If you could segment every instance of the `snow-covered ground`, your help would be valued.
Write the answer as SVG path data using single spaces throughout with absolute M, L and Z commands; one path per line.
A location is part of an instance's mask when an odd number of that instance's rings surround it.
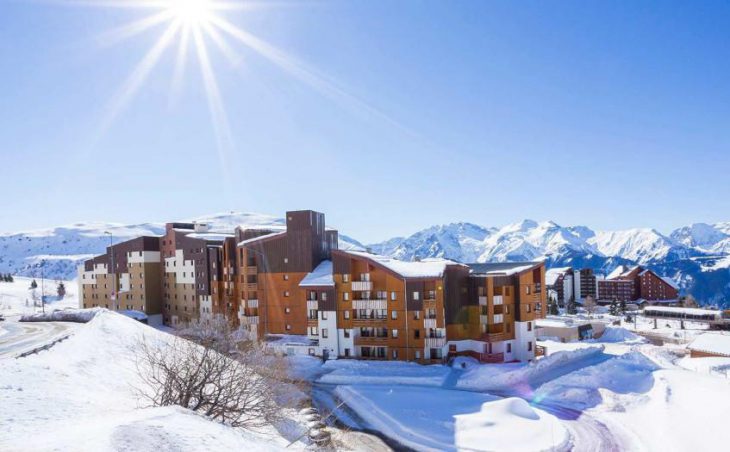
M 306 357 L 296 357 L 296 369 L 316 382 L 322 406 L 331 408 L 341 400 L 347 406 L 339 412 L 346 423 L 376 430 L 406 446 L 421 450 L 451 450 L 459 448 L 482 450 L 636 450 L 723 450 L 722 436 L 730 408 L 725 401 L 730 399 L 730 358 L 685 358 L 682 344 L 654 345 L 624 328 L 610 327 L 605 337 L 589 342 L 564 343 L 541 340 L 549 355 L 530 364 L 480 365 L 469 359 L 461 359 L 452 367 L 438 365 L 422 366 L 410 363 L 339 360 L 325 363 Z M 508 404 L 516 398 L 529 402 L 533 413 Z
M 137 340 L 143 336 L 165 342 L 170 336 L 126 317 L 107 311 L 103 311 L 90 322 L 82 325 L 66 340 L 45 351 L 23 358 L 0 359 L 0 451 L 72 450 L 77 451 L 149 451 L 172 450 L 195 451 L 226 450 L 281 450 L 289 442 L 273 427 L 262 433 L 230 428 L 178 407 L 142 408 L 133 388 L 142 384 L 136 371 L 133 348 Z M 289 449 L 301 449 L 302 445 L 298 443 Z
M 46 303 L 45 310 L 53 310 L 78 307 L 78 284 L 74 281 L 62 281 L 66 290 L 66 294 L 62 299 L 58 298 L 57 292 L 58 280 L 47 280 L 35 279 L 38 286 L 35 290 L 30 288 L 33 278 L 15 276 L 13 282 L 0 282 L 0 315 L 8 316 L 41 312 L 40 300 L 43 292 Z M 37 306 L 34 306 L 34 292 L 37 299 Z

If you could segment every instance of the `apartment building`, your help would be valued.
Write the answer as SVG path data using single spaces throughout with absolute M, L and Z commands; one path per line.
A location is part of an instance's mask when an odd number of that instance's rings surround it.
M 80 289 L 80 304 L 82 308 L 103 307 L 114 310 L 134 310 L 144 312 L 151 316 L 160 316 L 162 312 L 162 296 L 160 276 L 161 269 L 159 237 L 143 236 L 107 247 L 105 254 L 86 261 L 79 269 L 78 278 Z
M 338 250 L 338 231 L 326 228 L 324 214 L 309 210 L 287 212 L 284 225 L 261 227 L 240 226 L 231 231 L 213 231 L 208 225 L 196 223 L 168 223 L 162 237 L 143 237 L 114 245 L 104 254 L 88 261 L 79 269 L 83 307 L 102 306 L 114 309 L 113 301 L 120 301 L 119 309 L 133 309 L 160 316 L 166 325 L 176 326 L 220 316 L 249 332 L 251 336 L 291 353 L 304 353 L 332 358 L 403 360 L 425 363 L 441 362 L 454 356 L 469 355 L 487 363 L 532 359 L 535 355 L 534 320 L 545 315 L 545 268 L 543 263 L 483 264 L 464 264 L 442 259 L 406 262 L 362 251 Z
M 606 300 L 631 301 L 644 300 L 648 302 L 666 302 L 677 301 L 679 294 L 679 286 L 669 278 L 661 277 L 652 270 L 639 266 L 630 267 L 620 266 L 605 279 L 598 282 L 599 300 Z
M 560 306 L 565 306 L 568 302 L 572 300 L 578 303 L 582 303 L 589 296 L 596 300 L 598 296 L 598 279 L 593 270 L 589 268 L 579 269 L 574 269 L 570 267 L 556 268 L 548 270 L 548 288 L 556 294 L 557 301 Z
M 240 293 L 238 315 L 240 325 L 261 339 L 270 334 L 286 335 L 308 335 L 313 321 L 308 318 L 307 301 L 312 292 L 326 292 L 325 288 L 313 288 L 299 284 L 324 261 L 330 259 L 331 252 L 338 247 L 338 234 L 336 230 L 326 229 L 324 214 L 309 210 L 287 212 L 285 228 L 279 230 L 271 228 L 240 228 L 236 229 L 238 269 Z

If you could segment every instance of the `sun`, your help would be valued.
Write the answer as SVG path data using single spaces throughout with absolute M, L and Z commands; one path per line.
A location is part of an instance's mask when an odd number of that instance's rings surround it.
M 178 20 L 180 20 L 183 24 L 198 25 L 208 21 L 215 5 L 212 0 L 170 0 L 169 12 Z

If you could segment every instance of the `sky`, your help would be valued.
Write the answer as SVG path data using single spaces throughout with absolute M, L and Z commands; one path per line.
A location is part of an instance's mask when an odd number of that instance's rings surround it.
M 365 243 L 408 234 L 431 225 L 463 221 L 494 227 L 528 218 L 606 230 L 649 226 L 664 232 L 694 222 L 730 221 L 730 4 L 726 2 L 564 1 L 559 2 L 437 1 L 337 1 L 256 3 L 250 8 L 216 13 L 265 44 L 264 51 L 226 35 L 227 53 L 208 34 L 202 38 L 213 70 L 205 75 L 190 40 L 182 79 L 174 83 L 180 34 L 176 35 L 128 102 L 117 102 L 126 80 L 168 27 L 163 23 L 117 42 L 109 32 L 160 11 L 153 9 L 87 7 L 94 1 L 0 0 L 0 231 L 9 232 L 86 221 L 140 222 L 172 220 L 234 210 L 282 215 L 285 210 L 312 209 L 327 213 L 327 223 Z M 205 83 L 213 74 L 221 102 L 210 109 Z

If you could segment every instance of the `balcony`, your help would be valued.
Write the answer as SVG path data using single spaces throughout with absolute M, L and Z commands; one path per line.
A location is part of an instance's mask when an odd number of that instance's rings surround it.
M 500 363 L 504 362 L 504 354 L 502 353 L 493 353 L 489 354 L 485 353 L 481 353 L 479 358 L 482 363 Z
M 250 267 L 246 267 L 244 273 L 246 275 L 253 275 L 257 274 L 257 267 L 253 266 L 248 266 Z
M 482 306 L 486 306 L 487 304 L 487 297 L 485 296 L 479 296 L 478 301 L 479 299 L 479 305 Z
M 381 309 L 379 310 L 387 309 L 387 300 L 383 299 L 357 299 L 353 301 L 353 309 Z
M 486 333 L 481 335 L 479 339 L 486 342 L 499 342 L 509 340 L 511 339 L 510 334 L 502 332 L 498 333 Z
M 316 300 L 307 300 L 307 310 L 318 310 L 318 301 Z
M 243 286 L 249 291 L 255 291 L 258 289 L 257 284 L 258 283 L 247 283 Z
M 488 324 L 488 315 L 480 315 L 480 324 Z
M 496 314 L 493 316 L 494 322 L 495 323 L 502 323 L 504 322 L 504 318 L 503 314 Z
M 241 325 L 255 325 L 259 324 L 259 317 L 257 316 L 249 316 L 251 317 L 241 316 L 243 317 L 239 317 Z
M 504 304 L 503 303 L 503 296 L 501 295 L 497 295 L 493 296 L 493 303 L 495 306 Z
M 362 317 L 358 318 L 353 318 L 352 321 L 353 325 L 357 326 L 360 325 L 364 325 L 371 326 L 378 325 L 382 324 L 387 321 L 387 317 Z
M 351 290 L 354 291 L 372 291 L 373 286 L 373 282 L 371 281 L 352 281 L 351 286 Z
M 446 343 L 446 337 L 426 337 L 425 340 L 425 348 L 442 348 Z
M 383 346 L 387 344 L 388 340 L 388 336 L 355 336 L 354 341 L 354 345 L 376 345 Z
M 424 321 L 424 328 L 429 329 L 433 329 L 437 328 L 437 323 L 436 318 L 425 318 Z
M 246 301 L 246 304 L 248 308 L 258 308 L 258 306 L 259 304 L 257 299 L 251 299 Z

